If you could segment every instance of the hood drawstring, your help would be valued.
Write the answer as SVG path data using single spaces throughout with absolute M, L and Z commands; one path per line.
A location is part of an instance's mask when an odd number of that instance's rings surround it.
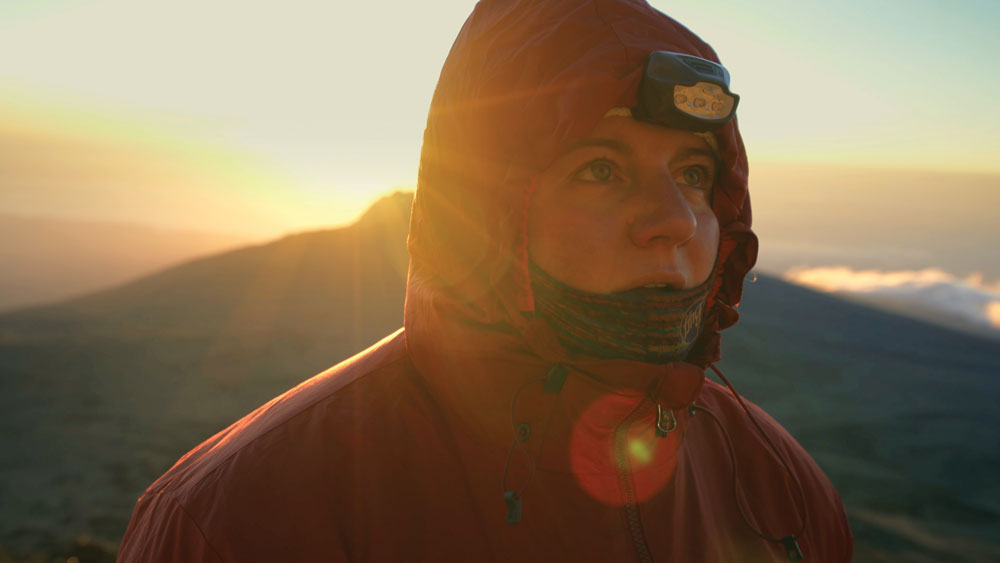
M 510 408 L 510 422 L 514 435 L 506 457 L 502 481 L 502 485 L 507 511 L 506 522 L 512 525 L 520 522 L 522 515 L 522 493 L 532 481 L 535 473 L 535 464 L 530 454 L 524 445 L 531 433 L 531 426 L 526 423 L 516 424 L 515 418 L 515 409 L 517 400 L 521 392 L 529 385 L 541 382 L 546 393 L 557 395 L 561 390 L 569 373 L 568 369 L 563 364 L 554 364 L 542 380 L 534 379 L 527 381 L 517 388 L 512 397 Z M 516 447 L 520 447 L 524 453 L 529 465 L 529 476 L 519 489 L 510 489 L 507 482 L 512 457 Z M 549 418 L 553 410 L 549 409 Z M 546 421 L 545 427 L 549 426 Z
M 801 523 L 796 533 L 779 537 L 775 537 L 766 534 L 750 523 L 742 504 L 737 493 L 739 486 L 739 475 L 735 453 L 730 436 L 719 418 L 711 411 L 701 406 L 692 404 L 692 411 L 699 410 L 707 414 L 716 424 L 722 432 L 727 444 L 732 468 L 734 501 L 745 524 L 759 537 L 768 541 L 782 544 L 785 548 L 789 561 L 802 561 L 804 556 L 797 542 L 798 537 L 804 532 L 807 523 L 808 513 L 803 490 L 800 482 L 768 435 L 762 428 L 731 383 L 725 376 L 714 364 L 708 365 L 721 379 L 747 415 L 759 434 L 764 438 L 773 453 L 778 459 L 787 473 L 791 478 L 797 494 L 795 499 L 798 511 L 801 516 Z

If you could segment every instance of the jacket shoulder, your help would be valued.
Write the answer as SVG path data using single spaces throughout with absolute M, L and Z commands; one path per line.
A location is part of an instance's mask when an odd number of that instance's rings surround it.
M 842 500 L 829 479 L 812 457 L 783 426 L 756 404 L 744 398 L 743 402 L 759 426 L 760 431 L 729 390 L 707 379 L 698 398 L 698 404 L 712 413 L 719 424 L 714 430 L 715 440 L 729 442 L 712 449 L 732 453 L 717 455 L 734 458 L 714 460 L 720 464 L 731 465 L 737 473 L 736 486 L 747 511 L 747 518 L 759 532 L 778 537 L 792 535 L 804 527 L 797 541 L 808 559 L 836 562 L 852 561 L 853 539 Z
M 363 352 L 311 378 L 253 411 L 188 452 L 148 488 L 136 505 L 121 548 L 121 560 L 210 561 L 241 559 L 231 551 L 234 545 L 250 545 L 254 536 L 278 535 L 280 525 L 302 526 L 279 514 L 273 509 L 309 511 L 318 504 L 314 498 L 319 484 L 337 479 L 334 471 L 358 451 L 347 442 L 365 435 L 361 430 L 369 413 L 383 412 L 404 394 L 419 403 L 421 396 L 401 329 Z M 326 546 L 328 556 L 336 560 L 337 545 Z M 234 523 L 241 518 L 248 520 L 238 527 Z M 219 539 L 220 530 L 226 530 L 224 540 Z
M 406 349 L 403 329 L 399 329 L 374 345 L 350 358 L 310 378 L 259 407 L 205 441 L 178 460 L 171 469 L 150 486 L 146 493 L 181 489 L 215 470 L 233 456 L 263 440 L 267 441 L 267 436 L 284 426 L 296 423 L 295 418 L 307 418 L 311 412 L 337 402 L 339 396 L 351 387 L 366 379 L 405 372 L 410 364 Z

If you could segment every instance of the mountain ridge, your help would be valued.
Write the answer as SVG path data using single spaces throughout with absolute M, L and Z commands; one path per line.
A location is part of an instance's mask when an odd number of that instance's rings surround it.
M 106 287 L 120 284 L 198 255 L 236 247 L 247 242 L 247 238 L 228 234 L 156 228 L 139 224 L 4 214 L 0 214 L 0 260 L 6 267 L 0 273 L 0 311 L 7 312 L 36 305 L 68 300 Z

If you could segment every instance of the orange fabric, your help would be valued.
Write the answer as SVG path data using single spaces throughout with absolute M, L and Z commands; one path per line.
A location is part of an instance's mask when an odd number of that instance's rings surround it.
M 761 530 L 777 536 L 799 525 L 791 490 L 776 461 L 727 391 L 704 379 L 699 369 L 682 363 L 664 367 L 608 361 L 577 365 L 594 375 L 571 374 L 558 394 L 545 393 L 542 382 L 549 365 L 522 357 L 479 358 L 464 364 L 471 369 L 442 396 L 446 370 L 428 378 L 414 367 L 401 331 L 360 355 L 312 379 L 267 404 L 194 449 L 148 489 L 138 503 L 118 556 L 120 561 L 190 562 L 195 561 L 640 561 L 637 541 L 655 561 L 787 561 L 782 546 L 758 539 L 742 521 L 735 503 L 728 449 L 718 428 L 701 412 L 691 418 L 683 408 L 674 408 L 678 428 L 663 438 L 653 436 L 656 403 L 667 409 L 695 401 L 719 416 L 733 440 L 740 472 L 740 498 Z M 798 541 L 808 561 L 848 562 L 851 556 L 850 534 L 838 496 L 812 460 L 774 421 L 758 410 L 754 411 L 800 478 L 809 508 L 809 527 Z M 515 449 L 507 484 L 522 493 L 523 520 L 507 525 L 503 491 L 505 458 L 514 435 L 510 420 L 532 426 L 524 450 Z M 623 439 L 639 445 L 625 447 L 633 500 L 629 509 L 615 453 Z M 636 539 L 628 522 L 633 509 L 641 539 Z M 513 416 L 509 406 L 515 390 L 528 381 L 517 397 Z M 627 418 L 625 438 L 614 431 Z
M 705 379 L 703 369 L 719 356 L 719 331 L 735 323 L 743 279 L 756 258 L 756 239 L 751 232 L 746 157 L 735 122 L 716 133 L 725 167 L 713 202 L 722 230 L 718 278 L 705 329 L 690 363 L 657 364 L 576 358 L 563 348 L 545 323 L 532 316 L 533 301 L 527 277 L 525 215 L 536 175 L 566 143 L 586 133 L 611 106 L 632 106 L 644 56 L 653 49 L 681 51 L 716 60 L 712 50 L 686 29 L 639 1 L 491 1 L 485 0 L 467 21 L 444 67 L 429 115 L 410 230 L 411 263 L 403 331 L 277 398 L 195 448 L 150 487 L 138 503 L 119 555 L 128 561 L 785 561 L 784 546 L 758 538 L 749 525 L 772 537 L 795 533 L 805 515 L 797 510 L 795 485 L 728 391 Z M 803 487 L 809 522 L 798 542 L 808 561 L 847 562 L 851 557 L 851 536 L 839 497 L 816 464 L 775 421 L 751 404 L 751 408 Z M 513 490 L 521 502 L 521 522 L 508 525 L 504 492 Z M 556 393 L 546 389 L 547 374 L 559 363 L 569 374 Z M 657 421 L 672 414 L 675 427 L 663 437 L 656 435 Z M 689 411 L 692 402 L 716 415 L 724 431 L 706 413 Z

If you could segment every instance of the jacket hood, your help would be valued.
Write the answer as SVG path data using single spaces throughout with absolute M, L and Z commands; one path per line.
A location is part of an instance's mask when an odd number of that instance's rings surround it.
M 444 65 L 431 104 L 423 142 L 417 189 L 412 209 L 408 245 L 411 257 L 405 324 L 411 332 L 417 315 L 436 314 L 535 338 L 543 331 L 533 319 L 534 302 L 528 272 L 527 211 L 536 179 L 569 143 L 586 135 L 612 106 L 634 107 L 645 60 L 653 50 L 678 51 L 718 62 L 713 50 L 685 27 L 639 0 L 494 1 L 481 0 L 461 30 Z M 757 240 L 752 232 L 745 149 L 735 120 L 715 132 L 722 164 L 712 205 L 721 229 L 716 286 L 710 294 L 703 331 L 688 360 L 702 367 L 720 358 L 720 331 L 736 323 L 744 278 L 756 260 Z

